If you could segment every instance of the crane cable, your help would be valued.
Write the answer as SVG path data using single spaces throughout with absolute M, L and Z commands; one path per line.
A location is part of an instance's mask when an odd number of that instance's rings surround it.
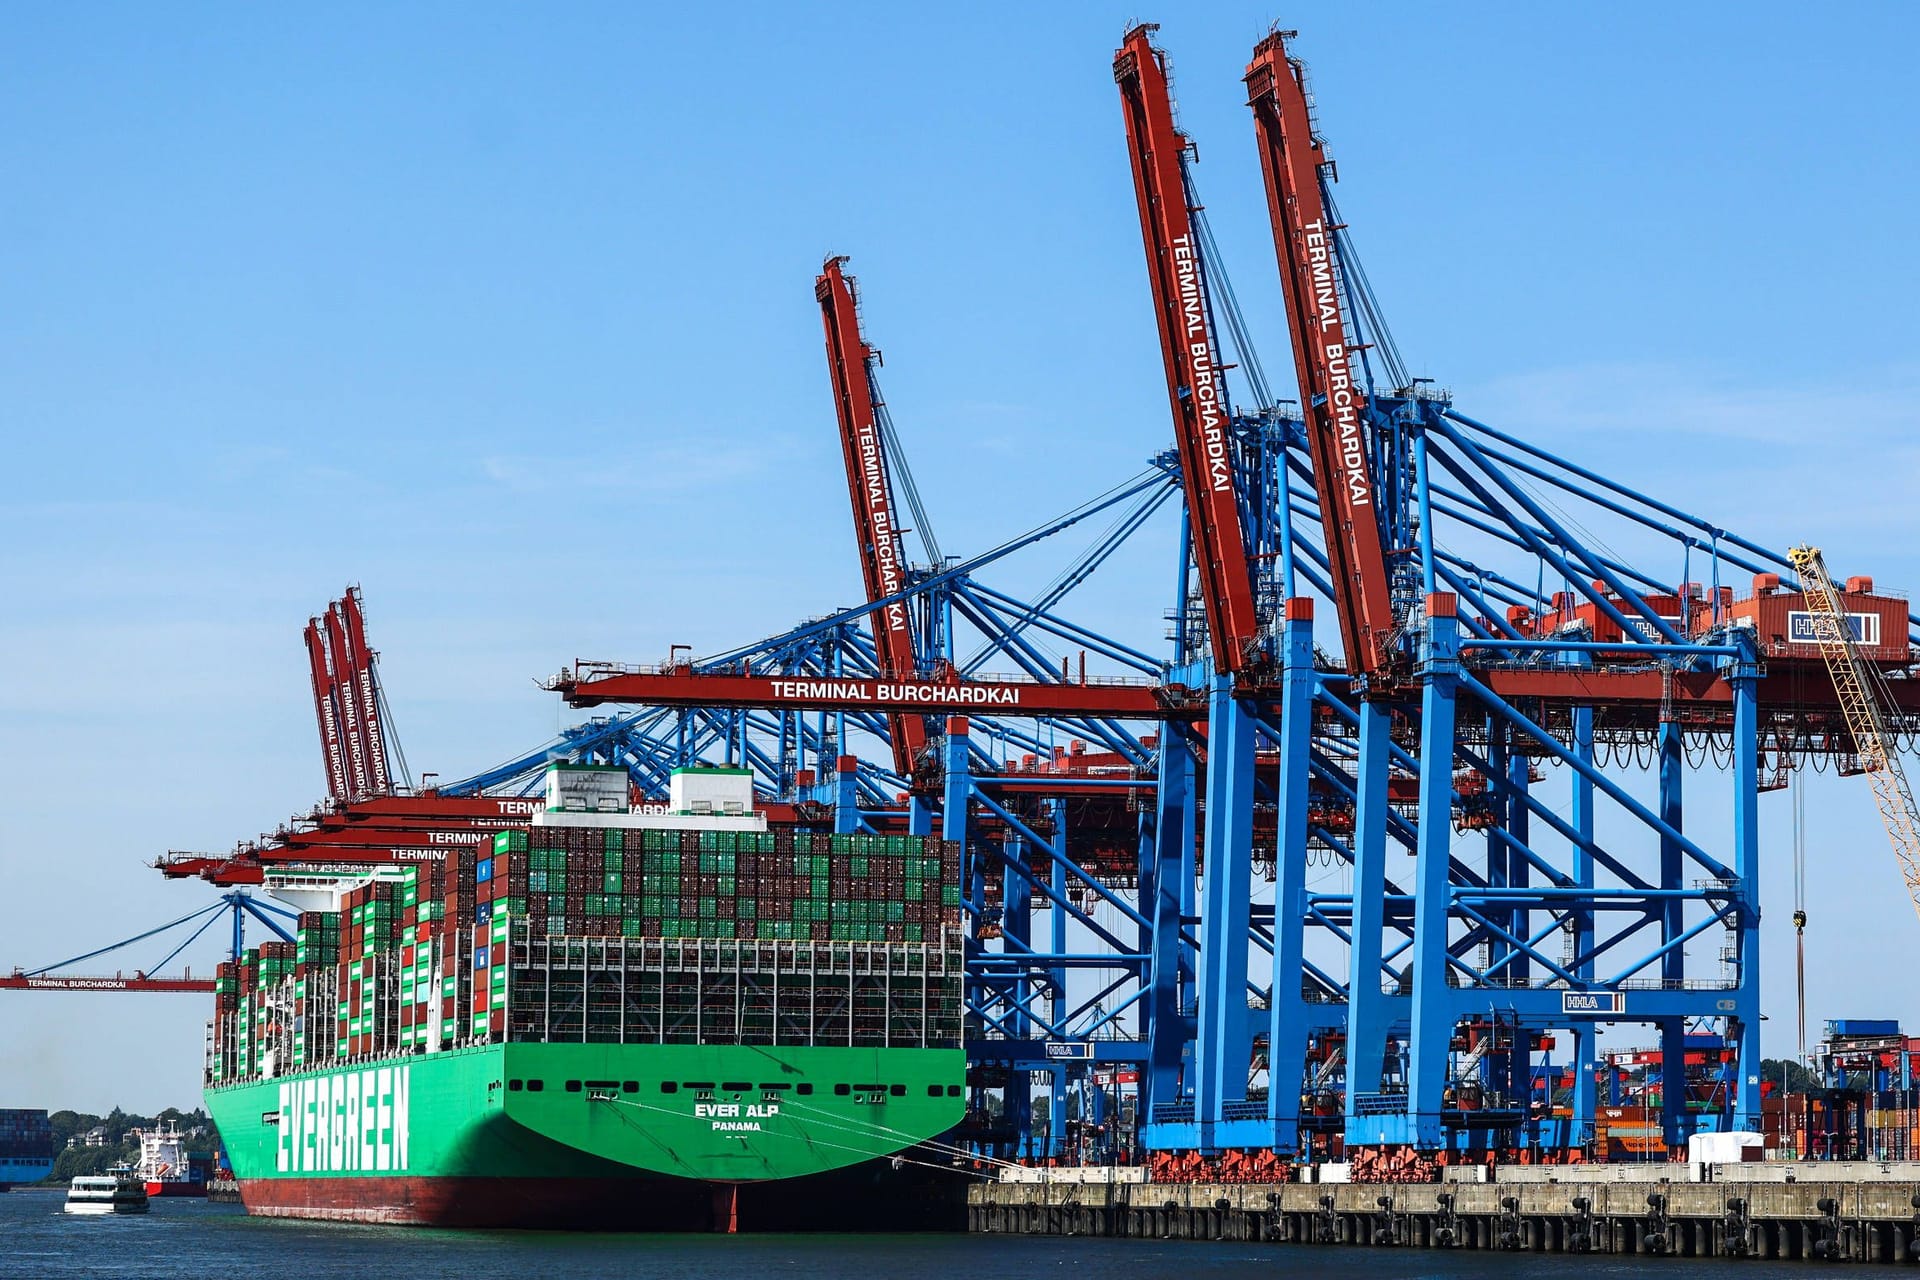
M 1797 1060 L 1802 1067 L 1807 1067 L 1807 1052 L 1805 1006 L 1805 961 L 1804 932 L 1807 919 L 1805 905 L 1805 781 L 1798 769 L 1791 778 L 1793 822 L 1793 858 L 1792 865 L 1794 908 L 1792 917 L 1796 933 L 1796 976 Z

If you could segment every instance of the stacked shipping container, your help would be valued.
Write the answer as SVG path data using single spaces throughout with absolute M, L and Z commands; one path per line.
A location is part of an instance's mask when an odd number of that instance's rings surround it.
M 216 971 L 216 1008 L 220 1016 L 215 1020 L 211 1050 L 224 1078 L 257 1074 L 264 1068 L 267 1049 L 290 1035 L 292 1029 L 294 984 L 297 967 L 297 943 L 274 942 L 246 951 L 239 962 L 223 962 Z
M 881 1043 L 899 1038 L 886 1027 L 915 1026 L 917 1037 L 958 1038 L 958 968 L 926 957 L 958 945 L 959 847 L 926 838 L 572 825 L 497 832 L 491 845 L 361 885 L 344 896 L 339 912 L 302 914 L 294 943 L 267 943 L 219 969 L 207 1077 L 216 1084 L 259 1075 L 276 1049 L 280 1069 L 311 1069 L 336 1061 L 420 1052 L 458 1042 L 505 1040 L 509 1029 L 509 941 L 580 939 L 689 940 L 794 944 L 764 955 L 730 948 L 730 962 L 743 971 L 796 966 L 819 970 L 813 945 L 864 944 L 857 964 L 847 951 L 826 967 L 841 975 L 819 989 L 844 1008 L 855 989 L 882 992 L 867 1025 L 882 1027 Z M 679 962 L 656 947 L 635 964 L 671 969 Z
M 351 891 L 342 902 L 340 980 L 337 996 L 336 1053 L 346 1057 L 368 1056 L 390 1050 L 398 1038 L 394 1005 L 397 989 L 390 961 L 396 942 L 399 909 L 394 881 L 375 881 Z
M 55 1156 L 53 1132 L 47 1110 L 0 1109 L 0 1159 L 30 1160 L 45 1159 L 50 1160 Z
M 943 922 L 958 922 L 958 846 L 916 837 L 550 826 L 496 834 L 492 854 L 476 866 L 476 924 L 502 914 L 526 918 L 534 935 L 937 943 Z
M 55 1158 L 54 1139 L 48 1112 L 44 1110 L 0 1109 L 0 1192 L 14 1185 L 39 1182 L 51 1172 Z
M 1898 1161 L 1920 1159 L 1920 1090 L 1905 1089 L 1870 1092 L 1835 1090 L 1821 1094 L 1777 1093 L 1766 1099 L 1765 1131 L 1769 1148 L 1779 1147 L 1781 1158 Z

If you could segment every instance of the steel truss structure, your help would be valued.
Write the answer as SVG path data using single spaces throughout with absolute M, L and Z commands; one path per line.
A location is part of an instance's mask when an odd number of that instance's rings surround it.
M 981 661 L 956 662 L 953 627 L 964 618 L 1048 698 L 1066 681 L 1019 634 L 1031 625 L 1156 681 L 1162 722 L 1152 738 L 1119 729 L 1120 698 L 1106 719 L 1053 717 L 1122 764 L 1127 777 L 1022 774 L 1007 749 L 1043 744 L 960 703 L 903 772 L 874 763 L 813 794 L 845 826 L 894 821 L 930 823 L 970 850 L 966 900 L 976 933 L 968 977 L 976 1083 L 1002 1093 L 998 1149 L 1033 1151 L 1065 1139 L 1062 1105 L 1037 1147 L 1028 1130 L 1033 1076 L 1065 1084 L 1119 1068 L 1138 1074 L 1143 1142 L 1157 1150 L 1300 1152 L 1329 1130 L 1351 1147 L 1572 1149 L 1592 1138 L 1597 1025 L 1643 1021 L 1670 1047 L 1664 1121 L 1671 1141 L 1695 1123 L 1754 1126 L 1758 1115 L 1757 808 L 1763 765 L 1853 750 L 1830 691 L 1737 622 L 1722 575 L 1792 573 L 1787 557 L 1473 418 L 1403 366 L 1332 201 L 1330 165 L 1311 119 L 1305 75 L 1280 32 L 1260 44 L 1247 74 L 1304 407 L 1293 411 L 1268 390 L 1192 186 L 1191 148 L 1174 124 L 1165 62 L 1142 27 L 1116 56 L 1178 446 L 1155 465 L 1185 497 L 1170 660 L 1110 640 L 978 586 L 976 562 L 924 566 L 863 606 L 711 660 L 647 669 L 578 664 L 554 684 L 577 705 L 641 700 L 742 717 L 781 745 L 758 753 L 743 735 L 728 749 L 780 787 L 861 733 L 891 743 L 889 719 L 824 681 L 774 681 L 773 675 L 929 682 L 974 693 Z M 1722 1031 L 1743 1066 L 1714 1116 L 1688 1109 L 1681 1038 L 1707 1025 Z M 1134 856 L 1088 858 L 1071 810 L 1101 790 L 1126 797 Z M 909 604 L 916 670 L 886 670 L 857 613 Z M 1540 1048 L 1566 1035 L 1576 1069 L 1562 1116 L 1537 1106 Z M 1113 553 L 1102 541 L 1062 580 L 1074 582 Z M 1315 634 L 1316 601 L 1331 608 L 1338 634 Z M 1229 367 L 1252 407 L 1236 413 L 1227 393 Z M 1117 540 L 1144 524 L 1144 502 L 1114 528 Z M 1909 732 L 1920 700 L 1896 679 Z M 1689 836 L 1685 803 L 1716 818 Z
M 1261 40 L 1245 73 L 1300 399 L 1284 402 L 1267 383 L 1194 187 L 1192 145 L 1177 127 L 1166 60 L 1143 25 L 1114 56 L 1176 446 L 1100 497 L 978 556 L 942 556 L 888 414 L 843 258 L 817 278 L 866 599 L 751 645 L 643 666 L 577 660 L 549 683 L 573 706 L 637 705 L 436 794 L 473 799 L 523 794 L 553 757 L 623 763 L 641 797 L 663 797 L 673 767 L 703 761 L 748 765 L 779 819 L 854 830 L 936 831 L 966 848 L 966 1016 L 978 1146 L 1003 1156 L 1063 1150 L 1070 1093 L 1097 1115 L 1120 1080 L 1137 1107 L 1139 1143 L 1157 1152 L 1297 1158 L 1337 1138 L 1349 1150 L 1577 1152 L 1593 1139 L 1600 1025 L 1646 1023 L 1664 1051 L 1663 1125 L 1670 1143 L 1697 1125 L 1756 1128 L 1759 1114 L 1758 796 L 1810 757 L 1850 758 L 1858 749 L 1813 647 L 1760 632 L 1722 578 L 1755 575 L 1755 592 L 1795 589 L 1789 557 L 1475 418 L 1403 364 L 1333 198 L 1333 172 L 1290 32 Z M 1067 615 L 1070 596 L 1169 507 L 1180 516 L 1170 586 L 1171 649 L 1096 633 Z M 1089 527 L 1100 532 L 1034 600 L 993 588 L 988 571 L 1006 557 Z M 1880 658 L 1892 734 L 1920 729 L 1914 618 L 1901 606 L 1906 643 Z M 1685 1036 L 1719 1032 L 1738 1067 L 1709 1110 L 1687 1105 Z M 1544 1058 L 1564 1036 L 1573 1070 L 1560 1098 Z M 923 559 L 908 564 L 901 511 L 910 511 Z M 1044 1131 L 1033 1120 L 1036 1077 L 1052 1096 Z

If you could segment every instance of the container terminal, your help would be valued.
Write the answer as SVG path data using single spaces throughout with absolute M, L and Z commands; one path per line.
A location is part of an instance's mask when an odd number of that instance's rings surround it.
M 413 782 L 353 589 L 304 632 L 329 796 L 309 813 L 224 854 L 168 853 L 157 868 L 224 891 L 182 927 L 232 920 L 232 958 L 214 978 L 82 975 L 95 953 L 0 980 L 0 986 L 208 991 L 207 1093 L 251 1211 L 419 1222 L 705 1226 L 805 1225 L 966 1222 L 973 1228 L 1772 1256 L 1907 1257 L 1920 1207 L 1913 1041 L 1887 1021 L 1834 1021 L 1808 1077 L 1762 1079 L 1759 822 L 1813 767 L 1857 774 L 1888 828 L 1896 876 L 1920 906 L 1920 819 L 1901 759 L 1920 723 L 1915 614 L 1858 566 L 1836 577 L 1811 543 L 1777 550 L 1481 418 L 1403 360 L 1335 197 L 1337 172 L 1293 31 L 1259 40 L 1239 83 L 1186 88 L 1244 94 L 1259 160 L 1264 198 L 1276 274 L 1229 280 L 1154 25 L 1138 26 L 1111 59 L 1145 255 L 1141 318 L 1159 332 L 1172 445 L 1062 514 L 972 556 L 943 552 L 894 425 L 848 258 L 828 257 L 814 281 L 865 598 L 758 641 L 650 662 L 571 660 L 545 686 L 587 716 L 551 742 L 460 782 Z M 1142 627 L 1117 637 L 1073 619 L 1073 593 L 1130 542 L 1178 521 L 1162 583 L 1137 584 Z M 1237 299 L 1278 287 L 1297 390 L 1271 384 Z M 995 585 L 1010 558 L 1054 554 L 1058 572 L 1037 596 Z M 1770 917 L 1804 934 L 1801 902 Z

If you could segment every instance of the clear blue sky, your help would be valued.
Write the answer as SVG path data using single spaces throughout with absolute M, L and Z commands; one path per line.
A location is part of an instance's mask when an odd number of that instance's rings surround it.
M 0 523 L 0 760 L 16 790 L 0 821 L 0 965 L 44 963 L 191 908 L 205 888 L 164 884 L 140 864 L 167 848 L 218 849 L 307 807 L 324 790 L 297 630 L 346 581 L 363 583 L 404 741 L 415 766 L 459 776 L 545 739 L 562 714 L 529 680 L 579 656 L 652 658 L 679 640 L 709 650 L 851 601 L 858 593 L 810 283 L 825 251 L 854 254 L 893 409 L 949 551 L 976 550 L 1134 471 L 1168 436 L 1110 60 L 1132 6 L 866 7 L 825 15 L 793 5 L 626 6 L 10 6 L 1 11 L 0 397 L 7 477 Z M 1239 72 L 1274 16 L 1301 30 L 1350 221 L 1405 352 L 1475 412 L 1777 545 L 1812 536 L 1840 571 L 1919 585 L 1913 211 L 1918 202 L 1912 7 L 1379 4 L 1161 12 L 1203 189 L 1271 371 L 1288 367 Z M 0 995 L 0 1105 L 158 1106 L 194 1097 L 203 1010 L 193 998 Z M 1815 1014 L 1920 1018 L 1902 974 L 1917 934 L 1863 785 L 1826 782 L 1813 793 Z M 1769 1052 L 1791 1050 L 1783 800 L 1767 797 Z M 1144 643 L 1162 631 L 1163 553 L 1089 594 L 1082 617 Z

